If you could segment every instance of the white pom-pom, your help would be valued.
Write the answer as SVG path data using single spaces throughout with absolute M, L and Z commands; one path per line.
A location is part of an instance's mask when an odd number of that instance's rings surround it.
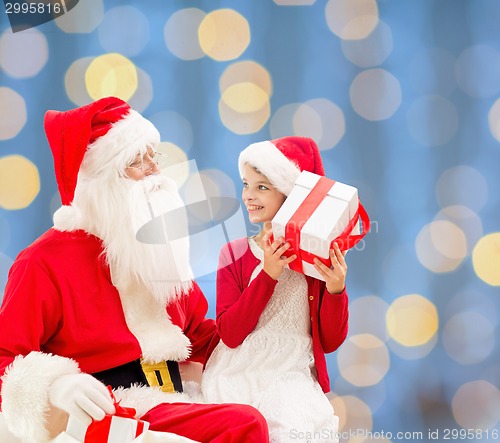
M 54 213 L 53 218 L 54 228 L 60 231 L 73 231 L 82 228 L 82 221 L 80 211 L 76 207 L 63 205 Z

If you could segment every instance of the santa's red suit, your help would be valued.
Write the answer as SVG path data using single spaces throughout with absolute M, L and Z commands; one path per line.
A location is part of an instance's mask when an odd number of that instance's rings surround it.
M 214 321 L 206 318 L 207 302 L 199 287 L 193 281 L 189 290 L 174 297 L 166 305 L 141 293 L 145 288 L 140 285 L 132 286 L 130 291 L 119 291 L 110 271 L 105 242 L 87 230 L 73 229 L 67 225 L 50 229 L 20 254 L 11 268 L 0 313 L 0 398 L 3 417 L 12 433 L 29 443 L 45 443 L 61 431 L 58 423 L 48 423 L 54 409 L 49 397 L 49 391 L 56 380 L 71 374 L 87 373 L 117 389 L 115 395 L 122 405 L 135 408 L 138 416 L 149 422 L 151 430 L 174 433 L 202 442 L 268 442 L 267 426 L 262 416 L 252 407 L 241 405 L 214 405 L 196 404 L 183 392 L 176 363 L 186 361 L 205 362 L 210 342 L 216 335 Z M 57 116 L 66 132 L 92 126 L 82 137 L 85 145 L 72 171 L 68 143 L 52 143 L 59 189 L 64 206 L 71 204 L 75 190 L 77 173 L 91 135 L 103 138 L 108 133 L 134 140 L 129 133 L 153 132 L 150 124 L 119 99 L 107 98 L 82 108 Z M 164 392 L 158 387 L 149 387 L 140 360 L 152 363 L 168 361 L 175 393 Z M 58 158 L 54 145 L 67 156 Z M 117 106 L 122 109 L 118 114 L 112 115 Z M 107 152 L 110 145 L 103 145 Z
M 5 293 L 0 324 L 1 349 L 0 364 L 1 372 L 18 355 L 26 355 L 35 350 L 74 359 L 82 372 L 97 373 L 141 358 L 142 350 L 136 337 L 127 326 L 119 294 L 111 281 L 109 268 L 106 264 L 100 239 L 83 231 L 66 232 L 50 229 L 19 255 L 11 269 Z M 178 361 L 184 359 L 189 353 L 186 336 L 189 340 L 191 350 L 189 360 L 204 363 L 206 347 L 214 333 L 213 321 L 205 318 L 207 303 L 200 289 L 194 284 L 190 294 L 181 297 L 166 308 L 173 324 L 148 324 L 149 328 L 156 329 L 158 343 L 148 345 L 156 347 L 161 359 Z

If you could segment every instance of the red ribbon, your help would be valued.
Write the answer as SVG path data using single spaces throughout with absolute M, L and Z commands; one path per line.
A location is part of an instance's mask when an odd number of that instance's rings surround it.
M 121 417 L 128 418 L 135 418 L 136 412 L 135 408 L 124 407 L 118 404 L 120 403 L 116 401 L 116 399 L 112 390 L 112 387 L 108 385 L 107 387 L 113 401 L 115 408 L 116 411 L 114 415 Z
M 335 183 L 335 181 L 325 177 L 321 177 L 286 224 L 285 229 L 285 239 L 290 243 L 290 247 L 286 252 L 286 256 L 296 254 L 297 258 L 289 264 L 290 269 L 299 272 L 303 272 L 302 259 L 302 251 L 300 248 L 300 240 L 301 230 L 328 193 Z
M 145 424 L 144 421 L 138 421 L 136 430 L 136 434 L 135 437 L 137 437 L 143 433 L 144 431 Z
M 325 258 L 319 257 L 312 253 L 301 249 L 300 244 L 301 231 L 303 227 L 327 195 L 330 190 L 335 184 L 335 180 L 329 179 L 325 177 L 321 177 L 292 216 L 287 223 L 285 227 L 285 238 L 291 245 L 284 255 L 289 256 L 296 254 L 297 258 L 289 264 L 290 269 L 303 273 L 303 262 L 314 264 L 314 259 L 316 258 L 326 265 L 331 267 L 331 261 L 329 257 Z M 358 199 L 358 208 L 356 212 L 344 229 L 342 233 L 331 242 L 330 249 L 336 241 L 341 251 L 349 249 L 353 247 L 365 236 L 369 229 L 370 220 L 366 211 Z M 360 217 L 362 221 L 362 232 L 358 235 L 350 234 L 358 222 Z
M 112 420 L 113 416 L 129 419 L 136 421 L 137 425 L 135 433 L 135 437 L 139 436 L 144 430 L 144 422 L 135 419 L 136 411 L 134 408 L 120 406 L 116 399 L 112 390 L 111 386 L 107 386 L 116 409 L 115 415 L 106 415 L 104 419 L 100 421 L 96 421 L 92 422 L 87 429 L 85 436 L 85 443 L 107 443 L 111 430 Z

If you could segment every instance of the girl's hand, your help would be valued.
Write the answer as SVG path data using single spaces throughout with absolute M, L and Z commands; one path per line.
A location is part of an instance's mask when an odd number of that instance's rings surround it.
M 261 239 L 261 246 L 264 252 L 264 262 L 263 269 L 269 276 L 276 280 L 278 279 L 286 265 L 287 265 L 297 258 L 296 253 L 289 257 L 284 257 L 283 253 L 290 247 L 290 243 L 284 243 L 284 238 L 280 238 L 276 240 L 271 244 L 270 239 L 273 231 L 268 230 Z
M 340 293 L 344 290 L 347 267 L 344 257 L 347 251 L 341 252 L 337 243 L 334 243 L 334 248 L 330 250 L 330 258 L 332 263 L 332 267 L 328 267 L 315 257 L 314 264 L 316 269 L 325 280 L 328 292 L 332 294 Z

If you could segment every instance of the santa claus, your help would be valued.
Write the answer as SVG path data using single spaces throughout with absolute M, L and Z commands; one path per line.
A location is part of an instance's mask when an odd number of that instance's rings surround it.
M 45 129 L 54 159 L 56 178 L 63 206 L 54 214 L 54 226 L 18 255 L 10 271 L 0 314 L 0 386 L 2 413 L 11 432 L 28 443 L 45 443 L 65 429 L 68 414 L 87 424 L 114 412 L 114 406 L 106 385 L 111 385 L 122 406 L 135 407 L 138 417 L 149 422 L 151 430 L 175 433 L 202 442 L 268 442 L 267 424 L 258 411 L 248 406 L 195 404 L 183 390 L 178 362 L 205 362 L 210 344 L 216 333 L 214 321 L 206 318 L 207 301 L 191 275 L 187 242 L 168 242 L 168 231 L 149 230 L 147 244 L 138 240 L 137 231 L 156 215 L 165 214 L 183 205 L 173 181 L 159 174 L 156 148 L 161 140 L 155 126 L 119 99 L 110 96 L 83 107 L 64 112 L 48 111 L 45 117 Z

